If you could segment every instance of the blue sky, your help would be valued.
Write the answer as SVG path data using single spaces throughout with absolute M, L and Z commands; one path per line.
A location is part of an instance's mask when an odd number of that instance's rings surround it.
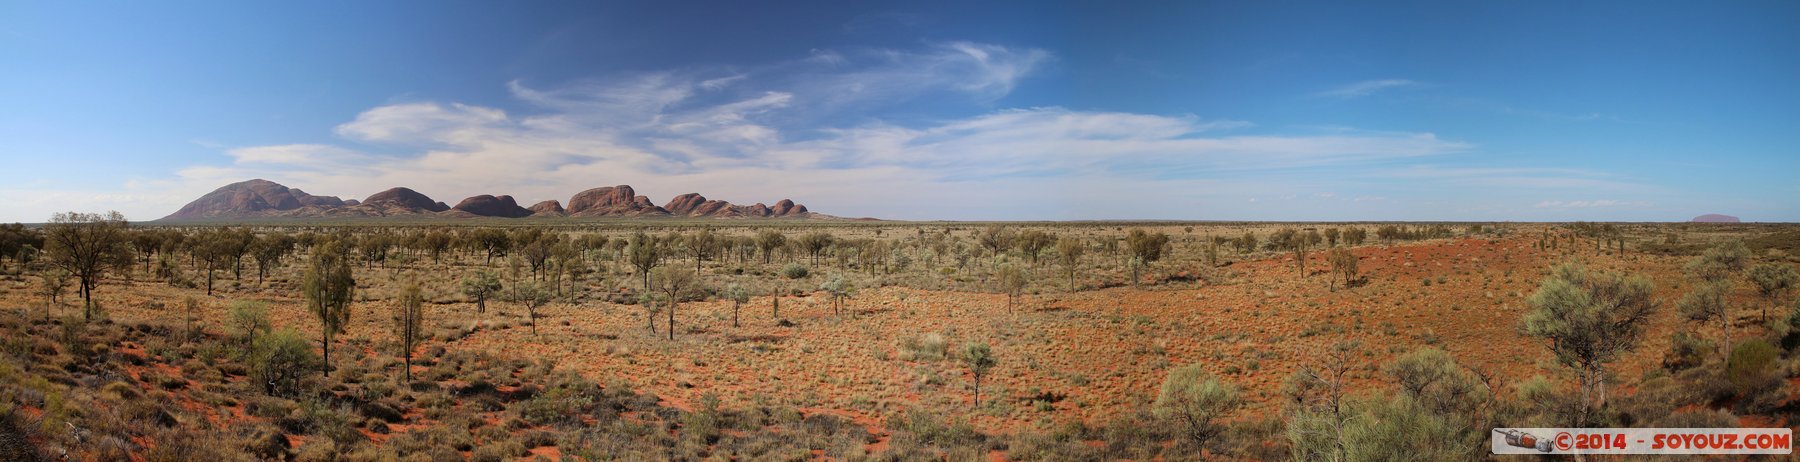
M 584 3 L 532 2 L 0 2 L 0 161 L 0 221 L 42 221 L 55 211 L 118 209 L 134 220 L 154 219 L 223 184 L 259 176 L 318 194 L 356 198 L 404 185 L 450 203 L 474 194 L 512 194 L 524 201 L 562 199 L 589 187 L 629 183 L 658 203 L 688 191 L 742 204 L 790 197 L 828 214 L 905 219 L 1479 220 L 1682 220 L 1708 212 L 1760 221 L 1800 221 L 1800 4 L 1789 2 L 1427 2 L 1368 5 L 1345 2 L 982 2 Z

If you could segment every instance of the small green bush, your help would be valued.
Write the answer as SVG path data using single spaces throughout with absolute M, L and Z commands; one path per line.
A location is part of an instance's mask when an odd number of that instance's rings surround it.
M 256 383 L 263 385 L 265 393 L 277 396 L 293 396 L 298 393 L 302 378 L 308 373 L 317 369 L 319 360 L 314 354 L 310 345 L 298 332 L 289 327 L 269 334 L 258 337 L 253 341 L 249 358 L 251 379 Z
M 1760 339 L 1753 339 L 1740 343 L 1734 347 L 1727 363 L 1726 376 L 1732 383 L 1742 389 L 1751 387 L 1765 380 L 1769 375 L 1779 352 L 1775 347 Z

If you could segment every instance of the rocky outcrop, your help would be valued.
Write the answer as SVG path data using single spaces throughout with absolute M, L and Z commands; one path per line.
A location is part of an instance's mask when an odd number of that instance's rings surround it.
M 1740 219 L 1738 217 L 1719 214 L 1705 214 L 1691 219 L 1690 222 L 1699 223 L 1740 223 Z
M 669 215 L 666 210 L 651 203 L 647 197 L 636 195 L 634 191 L 628 184 L 590 189 L 576 194 L 569 201 L 566 212 L 569 216 L 588 217 Z
M 558 200 L 547 200 L 538 203 L 528 208 L 533 216 L 566 216 L 566 211 Z
M 677 196 L 663 207 L 673 216 L 703 217 L 740 216 L 730 202 L 709 200 L 697 193 L 690 193 Z
M 834 218 L 812 213 L 805 207 L 785 198 L 771 206 L 761 203 L 745 206 L 707 198 L 697 193 L 684 194 L 671 199 L 666 206 L 657 206 L 647 197 L 639 195 L 628 185 L 594 188 L 575 194 L 565 206 L 556 200 L 542 201 L 529 208 L 522 207 L 509 195 L 480 195 L 467 198 L 452 207 L 409 188 L 397 187 L 371 195 L 361 200 L 345 200 L 329 196 L 316 196 L 266 180 L 257 179 L 227 185 L 203 196 L 163 219 L 167 221 L 223 219 L 301 218 L 367 218 L 397 216 L 521 218 L 533 216 L 616 217 L 788 218 Z
M 343 201 L 336 197 L 316 196 L 269 181 L 260 179 L 254 179 L 223 186 L 186 205 L 164 219 L 198 219 L 243 216 L 257 216 L 276 212 L 296 210 L 306 207 L 334 207 L 343 205 Z
M 809 212 L 804 205 L 799 205 L 788 199 L 784 199 L 779 201 L 771 208 L 769 216 L 782 217 L 801 216 Z
M 663 207 L 671 216 L 684 217 L 732 218 L 746 217 L 753 218 L 786 217 L 803 217 L 809 215 L 804 205 L 798 205 L 789 200 L 781 200 L 774 209 L 760 202 L 750 206 L 735 205 L 725 201 L 709 200 L 697 193 L 690 193 L 677 196 Z
M 290 188 L 289 190 L 302 207 L 337 207 L 346 205 L 346 201 L 342 200 L 334 196 L 314 196 L 306 193 L 296 188 Z M 354 202 L 353 200 L 348 202 Z
M 460 202 L 451 210 L 464 212 L 475 216 L 490 217 L 519 218 L 532 215 L 532 211 L 519 206 L 511 196 L 507 195 L 496 196 L 490 195 L 480 195 L 467 198 Z
M 442 202 L 434 201 L 427 196 L 405 187 L 396 187 L 372 195 L 364 199 L 360 205 L 366 207 L 375 207 L 385 209 L 397 209 L 437 212 L 448 211 L 450 207 Z

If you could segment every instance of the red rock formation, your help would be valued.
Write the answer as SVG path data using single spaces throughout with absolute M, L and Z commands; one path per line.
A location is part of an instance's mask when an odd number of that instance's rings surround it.
M 672 215 L 691 217 L 728 217 L 743 216 L 736 206 L 724 201 L 709 200 L 697 193 L 689 193 L 674 197 L 664 208 Z
M 628 184 L 590 189 L 578 193 L 571 198 L 566 211 L 569 216 L 625 216 L 668 215 L 667 211 L 652 204 L 647 197 L 635 195 L 635 191 Z
M 377 193 L 366 198 L 362 201 L 361 206 L 386 207 L 437 212 L 449 210 L 449 206 L 441 202 L 434 201 L 427 196 L 405 187 L 396 187 Z
M 562 216 L 566 215 L 566 211 L 560 203 L 556 200 L 547 200 L 538 203 L 532 206 L 528 210 L 535 216 Z
M 465 199 L 452 209 L 478 216 L 491 217 L 519 218 L 532 215 L 532 211 L 519 206 L 511 196 L 507 195 L 496 196 L 490 195 L 479 195 Z
M 254 179 L 223 186 L 186 205 L 164 219 L 194 219 L 254 215 L 259 215 L 267 212 L 293 210 L 309 206 L 333 207 L 342 205 L 342 201 L 335 197 L 313 196 L 297 189 L 291 189 L 277 183 L 260 179 Z
M 785 199 L 771 206 L 760 203 L 749 206 L 735 205 L 725 201 L 709 200 L 696 192 L 671 198 L 666 207 L 657 207 L 648 197 L 637 195 L 630 186 L 623 185 L 590 189 L 571 198 L 566 209 L 556 200 L 540 202 L 528 209 L 522 207 L 510 196 L 479 195 L 463 200 L 454 208 L 407 188 L 394 188 L 369 196 L 361 201 L 325 196 L 315 196 L 265 180 L 251 180 L 222 187 L 190 203 L 164 219 L 171 220 L 250 218 L 353 218 L 427 215 L 447 218 L 476 217 L 574 216 L 583 217 L 648 217 L 665 216 L 727 218 L 831 218 L 826 216 L 813 214 L 804 206 Z

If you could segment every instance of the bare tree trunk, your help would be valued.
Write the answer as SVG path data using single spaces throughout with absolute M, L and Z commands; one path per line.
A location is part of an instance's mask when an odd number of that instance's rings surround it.
M 325 327 L 322 341 L 323 359 L 323 371 L 325 376 L 329 377 L 332 368 L 331 367 L 330 354 L 331 350 L 330 343 L 331 335 L 329 327 Z
M 974 404 L 974 408 L 979 408 L 979 404 L 980 402 L 979 398 L 980 386 L 980 382 L 981 374 L 975 374 Z

